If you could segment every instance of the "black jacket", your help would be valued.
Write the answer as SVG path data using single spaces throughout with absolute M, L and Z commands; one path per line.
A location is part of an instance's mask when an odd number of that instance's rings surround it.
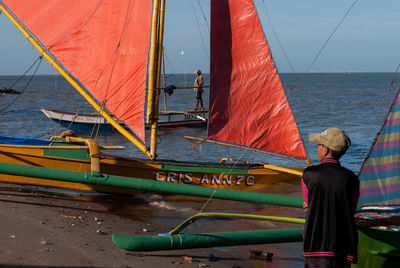
M 308 194 L 308 209 L 304 233 L 303 255 L 306 257 L 333 257 L 344 258 L 353 262 L 357 262 L 357 252 L 358 238 L 354 215 L 356 205 L 359 193 L 359 181 L 357 176 L 351 171 L 343 167 L 339 163 L 327 162 L 319 165 L 307 167 L 303 174 L 303 180 L 307 188 Z

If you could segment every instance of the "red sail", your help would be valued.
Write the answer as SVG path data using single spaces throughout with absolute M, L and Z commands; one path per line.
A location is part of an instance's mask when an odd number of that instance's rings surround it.
M 100 102 L 104 101 L 107 109 L 120 120 L 124 122 L 144 141 L 144 110 L 147 64 L 148 56 L 152 5 L 151 1 L 135 0 L 39 0 L 32 1 L 20 0 L 1 0 L 8 8 L 62 66 L 66 70 L 89 92 Z
M 210 108 L 208 138 L 231 143 L 243 145 L 277 153 L 302 158 L 306 158 L 305 150 L 285 95 L 265 38 L 252 0 L 211 0 L 211 41 Z

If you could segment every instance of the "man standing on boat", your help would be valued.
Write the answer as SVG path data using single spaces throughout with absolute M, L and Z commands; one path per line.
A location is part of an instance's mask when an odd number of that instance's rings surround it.
M 197 77 L 196 78 L 194 84 L 194 91 L 196 94 L 196 106 L 195 110 L 197 110 L 200 102 L 200 105 L 202 109 L 204 108 L 203 105 L 202 95 L 203 91 L 203 78 L 201 74 L 201 70 L 196 70 L 195 73 Z
M 351 144 L 349 136 L 344 131 L 337 128 L 331 128 L 319 133 L 310 133 L 309 138 L 310 143 L 318 144 L 317 155 L 321 165 L 309 166 L 304 170 L 302 182 L 304 201 L 303 207 L 306 209 L 306 223 L 304 229 L 304 234 L 303 255 L 305 258 L 305 267 L 351 267 L 351 262 L 356 263 L 357 259 L 358 234 L 354 215 L 358 200 L 359 194 L 359 179 L 353 172 L 341 166 L 339 161 L 340 157 L 344 154 Z

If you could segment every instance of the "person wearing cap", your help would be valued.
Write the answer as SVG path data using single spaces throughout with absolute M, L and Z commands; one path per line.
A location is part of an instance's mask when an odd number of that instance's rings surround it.
M 336 128 L 330 128 L 320 133 L 312 133 L 308 136 L 310 142 L 318 145 L 317 152 L 317 157 L 321 164 L 307 167 L 303 172 L 302 183 L 304 202 L 303 206 L 306 211 L 306 221 L 303 236 L 303 255 L 305 258 L 305 267 L 350 267 L 352 262 L 357 263 L 357 257 L 358 235 L 354 215 L 358 200 L 359 194 L 359 179 L 354 173 L 340 164 L 339 160 L 345 153 L 351 144 L 349 136 L 343 130 Z
M 196 94 L 196 106 L 195 110 L 197 110 L 200 102 L 200 105 L 202 109 L 204 108 L 203 105 L 202 95 L 203 91 L 203 78 L 201 74 L 201 70 L 196 70 L 195 73 L 197 77 L 196 78 L 194 84 L 194 91 Z

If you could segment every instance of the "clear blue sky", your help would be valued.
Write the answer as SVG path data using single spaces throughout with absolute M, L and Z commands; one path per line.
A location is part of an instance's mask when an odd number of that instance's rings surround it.
M 394 72 L 400 61 L 400 2 L 396 0 L 359 0 L 347 16 L 338 30 L 324 49 L 311 70 L 315 72 Z M 323 45 L 355 0 L 309 0 L 305 1 L 291 0 L 254 0 L 267 39 L 280 72 L 288 72 L 292 71 L 276 39 L 268 19 L 266 9 L 279 40 L 287 54 L 295 72 L 306 72 Z M 169 73 L 190 73 L 199 68 L 207 72 L 209 71 L 209 13 L 209 0 L 167 0 L 166 14 L 165 47 L 167 58 L 166 66 Z M 1 35 L 0 50 L 0 75 L 21 74 L 30 66 L 37 57 L 38 53 L 9 21 L 3 13 L 0 17 L 0 31 Z M 56 74 L 55 70 L 48 64 L 42 64 L 39 74 Z

